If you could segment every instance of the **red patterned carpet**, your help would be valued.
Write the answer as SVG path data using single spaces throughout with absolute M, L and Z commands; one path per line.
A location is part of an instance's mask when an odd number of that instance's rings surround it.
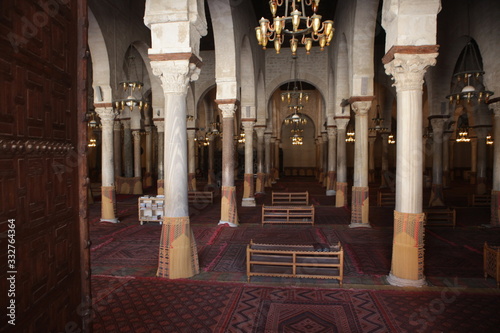
M 308 190 L 316 209 L 316 222 L 314 226 L 261 225 L 261 204 L 270 204 L 270 192 L 258 196 L 256 208 L 237 206 L 241 225 L 237 228 L 217 225 L 220 217 L 220 198 L 215 197 L 214 205 L 190 206 L 190 219 L 198 250 L 200 273 L 188 280 L 171 281 L 155 278 L 161 226 L 155 223 L 140 225 L 137 216 L 137 196 L 122 197 L 117 206 L 117 214 L 121 222 L 117 224 L 99 222 L 100 205 L 98 201 L 90 207 L 91 258 L 95 332 L 461 332 L 494 332 L 499 328 L 500 293 L 493 278 L 484 279 L 482 267 L 482 246 L 485 241 L 500 245 L 500 228 L 485 228 L 489 218 L 488 207 L 457 207 L 457 228 L 435 227 L 425 229 L 425 271 L 428 287 L 413 291 L 389 286 L 385 279 L 391 268 L 393 208 L 370 206 L 370 228 L 349 229 L 350 213 L 348 209 L 333 207 L 333 197 L 324 196 L 324 189 L 311 178 L 288 182 L 284 179 L 275 185 L 277 189 Z M 251 283 L 246 283 L 245 250 L 250 240 L 263 243 L 301 244 L 341 242 L 345 250 L 344 288 L 339 289 L 336 280 L 253 277 Z
M 500 326 L 498 295 L 474 295 L 451 287 L 440 292 L 416 292 L 385 290 L 322 289 L 274 287 L 265 287 L 248 284 L 198 282 L 183 280 L 168 280 L 156 278 L 134 278 L 93 277 L 94 298 L 93 325 L 95 332 L 184 332 L 188 333 L 211 332 L 305 332 L 309 333 L 324 332 L 384 332 L 495 332 Z

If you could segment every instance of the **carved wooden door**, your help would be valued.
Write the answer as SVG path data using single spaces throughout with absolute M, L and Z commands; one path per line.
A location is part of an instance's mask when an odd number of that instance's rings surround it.
M 87 331 L 85 316 L 89 307 L 89 280 L 86 211 L 86 175 L 85 144 L 86 137 L 84 117 L 86 107 L 85 70 L 86 27 L 87 5 L 85 0 L 15 0 L 1 0 L 0 6 L 0 244 L 0 306 L 3 318 L 0 322 L 0 331 L 25 332 L 76 332 Z

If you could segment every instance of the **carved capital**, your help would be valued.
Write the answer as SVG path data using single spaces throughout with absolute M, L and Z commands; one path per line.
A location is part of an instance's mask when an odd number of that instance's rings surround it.
M 161 120 L 154 120 L 154 123 L 157 129 L 157 132 L 162 132 L 163 134 L 164 130 L 164 122 L 163 120 L 159 121 Z
M 115 118 L 117 114 L 117 113 L 113 108 L 109 107 L 99 107 L 95 109 L 96 113 L 99 115 L 103 129 L 105 128 L 111 130 L 113 127 Z
M 345 131 L 348 124 L 350 120 L 350 117 L 335 117 L 335 121 L 337 126 L 337 130 L 341 130 Z
M 327 128 L 328 138 L 331 140 L 335 140 L 337 135 L 337 128 L 335 127 L 329 127 Z
M 132 133 L 134 140 L 135 140 L 139 141 L 140 139 L 141 134 L 139 130 L 133 130 Z
M 386 72 L 388 75 L 392 75 L 397 92 L 411 90 L 422 90 L 422 86 L 424 82 L 424 75 L 428 67 L 436 64 L 436 59 L 439 53 L 417 54 L 406 54 L 396 53 L 393 60 L 385 65 Z
M 186 95 L 190 81 L 196 81 L 199 76 L 200 70 L 194 63 L 190 63 L 188 60 L 173 60 L 171 61 L 151 61 L 151 67 L 154 74 L 160 78 L 164 94 L 175 94 Z
M 494 114 L 495 117 L 500 117 L 500 102 L 497 102 L 489 105 L 493 106 L 492 107 Z
M 255 126 L 255 131 L 257 135 L 258 139 L 262 140 L 264 136 L 265 130 L 266 128 L 263 126 Z
M 221 111 L 223 118 L 233 118 L 236 110 L 236 104 L 234 103 L 229 103 L 227 104 L 218 104 L 218 106 Z
M 245 135 L 251 136 L 253 133 L 255 122 L 253 121 L 242 121 L 242 125 L 244 130 Z
M 367 116 L 372 104 L 372 101 L 356 101 L 351 104 L 352 106 L 353 111 L 355 112 L 356 116 Z

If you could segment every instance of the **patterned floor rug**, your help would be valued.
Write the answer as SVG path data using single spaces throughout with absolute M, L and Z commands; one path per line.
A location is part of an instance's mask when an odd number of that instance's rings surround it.
M 243 333 L 278 332 L 374 332 L 492 332 L 497 330 L 500 324 L 500 303 L 498 295 L 479 295 L 469 294 L 453 286 L 438 292 L 418 292 L 386 290 L 362 290 L 265 287 L 240 283 L 216 283 L 148 278 L 124 279 L 97 276 L 92 279 L 94 298 L 92 310 L 94 332 L 187 332 L 232 332 Z

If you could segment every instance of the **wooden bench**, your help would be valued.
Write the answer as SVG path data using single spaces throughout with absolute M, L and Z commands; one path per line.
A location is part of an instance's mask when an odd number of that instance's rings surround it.
M 189 191 L 188 194 L 188 203 L 212 204 L 213 202 L 213 192 L 209 191 Z
M 303 223 L 314 225 L 314 220 L 315 210 L 313 205 L 307 206 L 268 206 L 262 205 L 262 225 L 267 223 L 274 224 L 305 224 Z
M 394 207 L 395 205 L 395 194 L 394 192 L 382 191 L 379 190 L 377 194 L 377 206 L 381 207 L 386 206 Z
M 276 192 L 272 191 L 272 206 L 279 205 L 309 205 L 309 196 L 308 191 L 302 192 Z
M 498 289 L 500 286 L 500 246 L 489 246 L 485 241 L 483 250 L 484 254 L 484 272 L 485 280 L 488 276 L 492 276 L 496 280 Z
M 259 244 L 251 241 L 246 250 L 247 266 L 247 278 L 249 283 L 252 276 L 284 277 L 334 279 L 338 280 L 340 287 L 342 287 L 343 279 L 343 250 L 340 242 L 334 245 L 321 244 L 301 245 Z M 318 245 L 323 245 L 322 249 L 318 250 Z
M 491 204 L 491 194 L 477 195 L 479 194 L 473 194 L 469 196 L 469 206 L 490 206 Z
M 428 226 L 451 226 L 455 227 L 456 223 L 456 213 L 455 209 L 443 208 L 429 208 L 424 211 L 426 216 L 426 220 L 425 225 Z

